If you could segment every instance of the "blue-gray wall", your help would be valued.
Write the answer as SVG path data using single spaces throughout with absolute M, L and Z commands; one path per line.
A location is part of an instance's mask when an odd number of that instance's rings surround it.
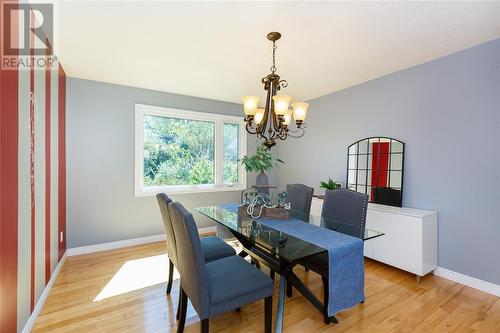
M 135 103 L 162 106 L 195 111 L 244 116 L 241 105 L 193 97 L 72 78 L 67 78 L 67 248 L 148 236 L 163 233 L 161 217 L 155 196 L 134 197 L 134 117 Z M 172 198 L 181 202 L 190 210 L 197 206 L 240 201 L 238 192 L 217 192 L 209 193 L 176 195 Z M 199 227 L 206 227 L 214 224 L 195 213 L 196 220 Z M 255 135 L 247 139 L 249 154 L 255 149 Z M 254 181 L 254 175 L 248 175 L 248 185 Z M 271 174 L 271 180 L 277 178 Z
M 362 138 L 372 136 L 387 136 L 399 139 L 406 143 L 403 206 L 439 211 L 439 266 L 500 285 L 500 38 L 491 42 L 408 69 L 401 71 L 310 101 L 307 133 L 303 138 L 280 143 L 279 152 L 281 158 L 287 161 L 286 167 L 279 168 L 279 183 L 301 182 L 313 186 L 318 190 L 319 181 L 329 177 L 346 182 L 346 152 L 348 145 Z

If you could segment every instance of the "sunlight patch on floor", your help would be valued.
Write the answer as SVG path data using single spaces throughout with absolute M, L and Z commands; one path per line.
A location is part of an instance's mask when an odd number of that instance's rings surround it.
M 167 282 L 168 274 L 168 256 L 165 254 L 127 261 L 123 265 L 95 298 L 94 302 L 151 286 L 158 284 Z M 174 280 L 179 279 L 179 275 L 176 269 L 174 272 Z

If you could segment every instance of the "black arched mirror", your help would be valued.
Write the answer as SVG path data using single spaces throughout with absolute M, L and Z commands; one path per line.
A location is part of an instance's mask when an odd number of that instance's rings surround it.
M 384 137 L 370 137 L 358 141 L 352 144 L 348 147 L 347 170 L 347 187 L 352 190 L 369 195 L 369 202 L 401 207 L 402 203 L 404 161 L 404 143 L 396 139 Z

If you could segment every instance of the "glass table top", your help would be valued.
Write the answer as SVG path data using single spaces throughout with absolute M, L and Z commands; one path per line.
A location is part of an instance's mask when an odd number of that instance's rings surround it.
M 325 249 L 285 233 L 281 232 L 259 223 L 259 219 L 255 219 L 249 216 L 239 216 L 238 213 L 221 206 L 208 206 L 196 208 L 197 211 L 218 223 L 243 236 L 251 240 L 275 254 L 289 261 L 297 260 L 326 251 Z M 318 216 L 305 214 L 297 211 L 290 211 L 290 217 L 299 220 L 335 231 L 341 233 L 363 239 L 364 241 L 384 235 L 383 233 L 373 230 L 357 227 L 331 219 L 325 218 Z

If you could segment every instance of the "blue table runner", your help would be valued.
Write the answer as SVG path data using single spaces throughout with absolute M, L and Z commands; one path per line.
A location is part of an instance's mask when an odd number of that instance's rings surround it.
M 329 294 L 328 315 L 331 316 L 338 312 L 354 306 L 365 300 L 364 291 L 364 264 L 363 241 L 361 239 L 311 224 L 292 218 L 286 221 L 258 218 L 257 221 L 263 225 L 288 234 L 292 236 L 323 248 L 328 251 L 329 263 Z M 223 205 L 223 207 L 236 213 L 238 212 L 238 204 Z

